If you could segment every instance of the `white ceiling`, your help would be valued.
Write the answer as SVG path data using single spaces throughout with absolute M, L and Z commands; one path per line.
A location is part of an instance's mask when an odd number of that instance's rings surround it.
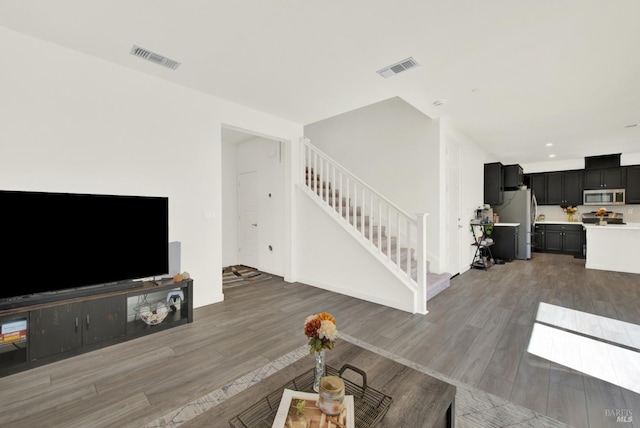
M 545 162 L 552 151 L 558 159 L 579 159 L 586 155 L 640 152 L 640 127 L 624 128 L 640 121 L 640 5 L 637 0 L 384 0 L 112 0 L 99 2 L 83 0 L 0 0 L 0 25 L 33 36 L 305 125 L 398 95 L 431 117 L 448 117 L 454 126 L 505 163 Z M 133 43 L 183 63 L 175 72 L 129 54 Z M 385 80 L 375 71 L 412 55 L 422 65 Z M 440 108 L 433 105 L 435 100 L 447 100 Z

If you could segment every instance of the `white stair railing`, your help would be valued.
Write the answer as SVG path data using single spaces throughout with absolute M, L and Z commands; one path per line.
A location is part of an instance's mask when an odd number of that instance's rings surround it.
M 417 313 L 426 313 L 426 214 L 409 215 L 330 157 L 308 142 L 303 140 L 303 182 L 320 202 L 334 209 L 345 225 L 353 232 L 371 244 L 371 250 L 403 277 L 413 290 L 416 297 L 415 309 Z

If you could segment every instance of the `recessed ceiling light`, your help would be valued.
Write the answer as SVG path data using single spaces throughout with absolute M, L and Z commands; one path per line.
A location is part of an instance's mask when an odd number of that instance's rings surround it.
M 551 147 L 555 144 L 551 143 L 546 143 L 545 146 L 547 147 Z
M 446 100 L 437 100 L 433 102 L 433 105 L 437 107 L 439 107 L 443 105 L 444 103 L 445 105 Z
M 548 156 L 549 158 L 553 158 L 557 156 L 554 154 L 549 154 Z
M 625 126 L 625 128 L 630 128 L 637 127 L 638 125 L 638 123 L 634 123 L 636 124 L 630 124 Z

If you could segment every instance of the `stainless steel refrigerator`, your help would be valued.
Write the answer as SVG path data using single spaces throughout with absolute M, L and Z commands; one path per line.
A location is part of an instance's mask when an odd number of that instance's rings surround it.
M 505 191 L 503 197 L 503 204 L 492 207 L 499 216 L 501 223 L 520 223 L 518 230 L 518 245 L 516 258 L 526 260 L 531 258 L 532 254 L 532 234 L 536 216 L 537 206 L 535 198 L 530 189 L 523 189 L 525 190 Z

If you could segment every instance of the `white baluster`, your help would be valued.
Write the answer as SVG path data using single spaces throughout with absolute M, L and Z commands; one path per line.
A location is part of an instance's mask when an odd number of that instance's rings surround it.
M 396 211 L 397 223 L 396 227 L 397 229 L 396 235 L 397 237 L 396 254 L 397 256 L 396 263 L 399 268 L 401 268 L 401 247 L 400 242 L 401 238 L 400 234 L 401 230 L 400 219 L 400 213 Z

